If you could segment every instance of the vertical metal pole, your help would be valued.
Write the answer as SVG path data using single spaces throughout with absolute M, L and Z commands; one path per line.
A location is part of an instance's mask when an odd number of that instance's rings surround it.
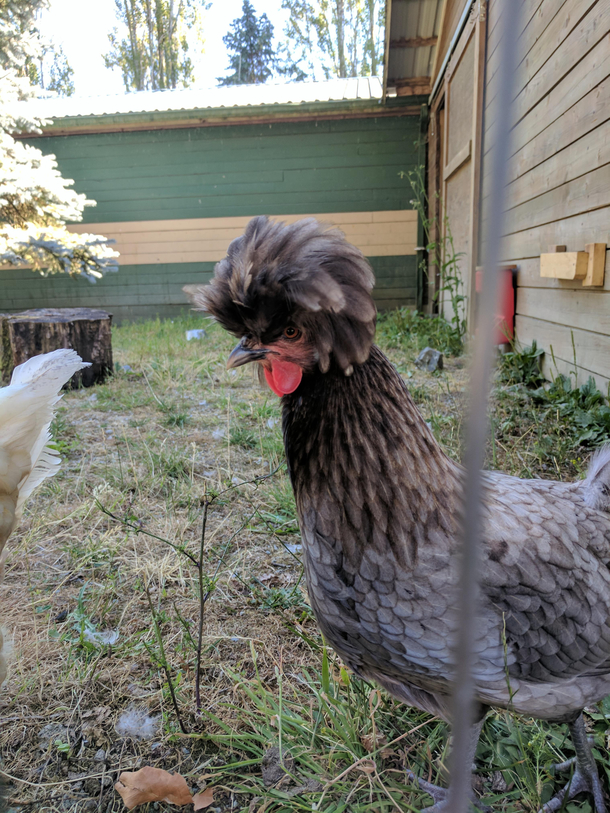
M 449 813 L 467 813 L 471 788 L 472 728 L 475 708 L 474 649 L 476 630 L 476 609 L 478 593 L 478 554 L 482 520 L 481 492 L 482 484 L 481 469 L 483 465 L 488 427 L 487 409 L 494 352 L 495 315 L 497 311 L 499 268 L 504 218 L 504 204 L 510 148 L 511 116 L 521 0 L 494 0 L 495 7 L 500 10 L 501 17 L 498 21 L 500 58 L 498 88 L 494 103 L 494 123 L 490 158 L 489 195 L 483 242 L 483 280 L 472 364 L 469 412 L 466 430 L 463 535 L 458 604 L 459 624 L 456 653 L 456 672 L 453 697 L 453 741 L 449 803 Z

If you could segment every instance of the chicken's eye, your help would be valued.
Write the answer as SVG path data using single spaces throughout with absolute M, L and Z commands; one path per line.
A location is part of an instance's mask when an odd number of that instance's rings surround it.
M 294 327 L 290 326 L 284 329 L 283 336 L 290 340 L 295 340 L 301 337 L 301 331 Z

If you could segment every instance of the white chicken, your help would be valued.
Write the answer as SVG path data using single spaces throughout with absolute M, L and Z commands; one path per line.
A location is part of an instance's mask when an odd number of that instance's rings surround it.
M 20 520 L 25 501 L 42 481 L 57 472 L 60 462 L 59 454 L 47 445 L 51 439 L 50 426 L 62 387 L 78 370 L 90 365 L 82 360 L 74 350 L 60 349 L 50 353 L 36 356 L 15 368 L 9 386 L 0 389 L 0 572 L 5 558 L 3 550 L 10 535 Z M 0 629 L 0 685 L 6 676 L 6 661 L 3 655 L 2 633 Z

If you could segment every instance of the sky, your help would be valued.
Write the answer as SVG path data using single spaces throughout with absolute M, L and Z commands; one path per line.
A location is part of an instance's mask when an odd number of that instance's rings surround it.
M 125 92 L 120 71 L 106 69 L 102 56 L 110 47 L 108 35 L 116 24 L 114 0 L 50 0 L 50 8 L 41 15 L 39 26 L 44 36 L 52 39 L 56 45 L 61 45 L 74 74 L 75 93 L 82 96 L 92 96 L 121 93 Z M 228 58 L 222 39 L 229 29 L 231 22 L 241 15 L 242 0 L 212 0 L 211 8 L 202 14 L 204 35 L 206 40 L 204 54 L 197 60 L 196 67 L 197 86 L 208 87 L 217 85 L 216 78 L 224 74 L 228 66 Z M 265 12 L 275 27 L 276 36 L 282 32 L 287 16 L 281 8 L 281 0 L 253 0 L 253 5 L 258 15 Z

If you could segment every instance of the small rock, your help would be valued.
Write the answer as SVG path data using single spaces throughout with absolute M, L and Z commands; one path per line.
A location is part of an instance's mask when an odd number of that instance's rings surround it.
M 71 780 L 71 790 L 74 791 L 81 790 L 83 786 L 83 781 L 73 781 L 78 780 L 83 778 L 84 774 L 72 771 L 68 771 L 68 779 Z
M 218 440 L 219 440 L 223 439 L 226 435 L 225 430 L 221 428 L 217 428 L 219 429 L 214 430 L 212 434 L 213 439 Z
M 416 366 L 421 369 L 428 372 L 432 372 L 443 369 L 443 355 L 441 352 L 430 347 L 426 347 L 419 354 L 415 361 Z
M 503 775 L 500 771 L 493 771 L 492 777 L 491 788 L 493 792 L 500 793 L 507 791 L 508 787 Z
M 134 683 L 130 683 L 127 688 L 128 693 L 132 696 L 138 698 L 146 697 L 149 691 Z
M 200 340 L 204 339 L 207 335 L 204 329 L 194 329 L 186 331 L 186 337 L 187 341 Z
M 270 787 L 274 785 L 284 777 L 286 773 L 292 772 L 294 761 L 289 751 L 284 749 L 282 757 L 280 759 L 280 750 L 276 747 L 272 747 L 267 750 L 263 756 L 261 765 L 263 782 L 266 787 Z
M 273 429 L 279 422 L 279 418 L 269 418 L 266 423 L 266 424 L 269 429 Z
M 323 785 L 317 780 L 311 777 L 306 779 L 304 784 L 292 788 L 287 791 L 287 795 L 291 798 L 298 795 L 305 794 L 303 793 L 319 792 L 323 790 Z
M 104 762 L 106 758 L 106 754 L 104 750 L 105 749 L 100 748 L 95 754 L 93 758 L 94 763 L 95 762 Z
M 60 740 L 64 743 L 69 742 L 69 735 L 67 727 L 59 723 L 49 723 L 40 730 L 38 736 L 40 750 L 47 751 L 50 744 L 55 742 L 55 740 Z
M 93 394 L 89 396 L 88 400 L 92 402 L 94 402 L 98 400 L 98 397 L 96 393 L 93 393 Z

